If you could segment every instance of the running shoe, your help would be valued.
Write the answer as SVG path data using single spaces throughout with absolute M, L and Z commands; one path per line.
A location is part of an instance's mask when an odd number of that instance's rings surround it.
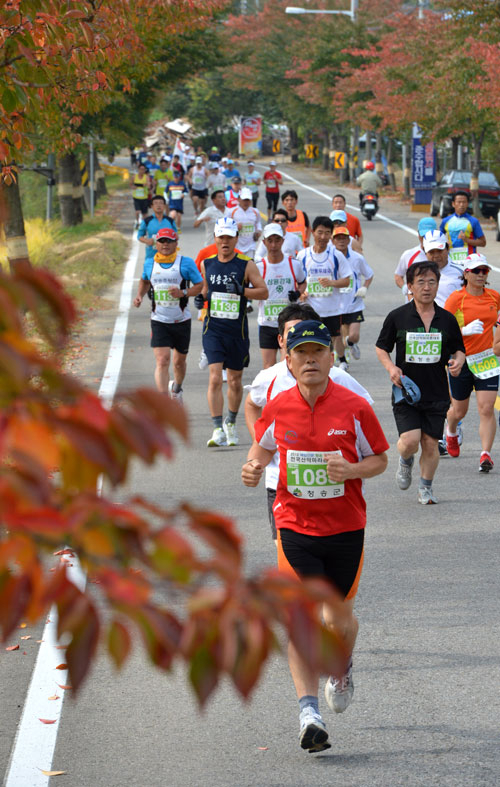
M 353 697 L 354 689 L 352 674 L 352 664 L 346 674 L 339 679 L 330 676 L 325 685 L 325 698 L 329 708 L 337 713 L 343 713 L 351 702 Z
M 479 470 L 480 473 L 489 473 L 493 469 L 494 463 L 489 453 L 485 451 L 483 451 L 480 457 Z
M 239 438 L 237 434 L 236 427 L 235 423 L 229 422 L 226 418 L 223 424 L 223 430 L 225 435 L 226 441 L 228 446 L 235 446 L 239 444 Z
M 202 370 L 208 367 L 209 364 L 208 359 L 205 352 L 202 349 L 200 356 L 198 364 L 200 369 Z
M 338 368 L 346 372 L 348 372 L 349 368 L 349 364 L 345 361 L 341 361 Z
M 356 342 L 355 344 L 349 345 L 350 354 L 354 360 L 359 360 L 361 356 L 361 352 L 358 344 Z
M 300 713 L 300 726 L 299 741 L 302 748 L 307 750 L 312 753 L 321 751 L 331 747 L 328 741 L 328 733 L 324 723 L 319 713 L 311 706 L 308 706 Z
M 449 455 L 446 446 L 446 436 L 444 436 L 444 438 L 438 441 L 438 448 L 440 457 Z
M 220 427 L 215 428 L 211 437 L 207 442 L 207 446 L 210 447 L 223 446 L 227 445 L 226 435 L 224 429 Z
M 458 435 L 452 436 L 446 434 L 446 447 L 449 455 L 453 457 L 458 457 L 460 453 L 460 448 L 459 439 Z
M 422 505 L 426 505 L 437 504 L 438 502 L 434 495 L 431 487 L 419 487 L 418 494 L 418 502 L 422 504 Z
M 411 464 L 404 464 L 401 457 L 399 459 L 398 468 L 396 474 L 396 478 L 398 485 L 400 489 L 405 490 L 409 488 L 411 484 L 412 478 L 413 456 L 412 459 Z
M 172 399 L 179 401 L 181 404 L 183 401 L 183 392 L 182 387 L 179 392 L 174 392 L 173 389 L 174 381 L 170 381 L 168 386 L 168 390 L 170 395 Z

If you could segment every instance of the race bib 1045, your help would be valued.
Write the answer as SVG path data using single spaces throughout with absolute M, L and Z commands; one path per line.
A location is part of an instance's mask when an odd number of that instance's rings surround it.
M 442 333 L 432 333 L 406 332 L 406 349 L 405 362 L 424 364 L 439 362 L 441 357 L 442 343 Z
M 344 484 L 331 482 L 327 474 L 327 457 L 334 453 L 341 455 L 341 451 L 321 452 L 287 450 L 287 462 L 286 466 L 287 478 L 287 490 L 295 497 L 309 499 L 324 499 L 340 497 L 344 495 Z
M 211 294 L 210 307 L 210 316 L 225 319 L 238 319 L 240 308 L 240 296 L 234 293 L 212 292 Z

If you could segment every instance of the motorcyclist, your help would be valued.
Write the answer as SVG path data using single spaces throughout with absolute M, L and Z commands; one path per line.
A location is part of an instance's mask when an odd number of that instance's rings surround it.
M 358 176 L 356 181 L 361 190 L 359 197 L 360 204 L 362 203 L 363 195 L 367 193 L 375 194 L 378 199 L 378 188 L 382 186 L 383 182 L 375 171 L 374 163 L 368 160 L 365 164 L 365 170 L 362 174 Z

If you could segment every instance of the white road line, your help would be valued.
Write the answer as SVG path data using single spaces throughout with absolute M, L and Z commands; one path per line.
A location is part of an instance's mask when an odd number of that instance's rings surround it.
M 279 171 L 290 180 L 304 188 L 326 199 L 331 202 L 331 196 L 317 189 L 306 184 L 295 178 L 288 173 L 281 169 Z M 414 236 L 418 237 L 418 232 L 412 228 L 391 219 L 378 212 L 377 217 L 388 223 L 401 229 Z M 346 203 L 347 207 L 360 213 L 360 208 L 354 205 Z M 488 263 L 493 271 L 500 273 L 500 268 L 497 267 Z
M 54 606 L 50 612 L 42 636 L 42 640 L 26 697 L 4 782 L 4 787 L 47 787 L 50 778 L 41 772 L 51 770 L 63 704 L 65 690 L 58 688 L 57 684 L 66 685 L 68 680 L 67 672 L 55 668 L 61 663 L 63 651 L 57 649 L 57 612 Z M 136 263 L 140 246 L 134 233 L 129 257 L 124 272 L 118 314 L 116 319 L 104 373 L 99 390 L 99 395 L 107 407 L 111 405 L 118 385 L 124 353 Z M 68 570 L 69 578 L 81 589 L 85 588 L 86 578 L 76 560 Z M 54 724 L 43 724 L 40 719 L 56 719 Z M 61 700 L 48 700 L 54 694 L 60 695 Z M 102 487 L 101 478 L 98 485 L 99 494 Z M 57 769 L 64 770 L 64 764 L 59 764 Z

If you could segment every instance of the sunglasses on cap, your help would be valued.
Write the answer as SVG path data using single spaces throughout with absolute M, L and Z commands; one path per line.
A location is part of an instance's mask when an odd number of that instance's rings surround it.
M 470 269 L 470 273 L 471 272 L 477 275 L 482 274 L 487 275 L 489 272 L 489 268 L 485 267 L 477 267 L 479 268 Z

